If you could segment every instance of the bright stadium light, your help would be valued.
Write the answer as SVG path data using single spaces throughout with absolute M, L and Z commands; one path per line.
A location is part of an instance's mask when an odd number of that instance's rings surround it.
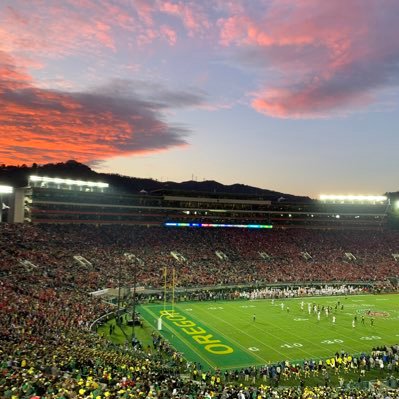
M 29 180 L 34 182 L 51 183 L 60 184 L 73 185 L 91 187 L 105 188 L 110 187 L 108 183 L 99 182 L 95 182 L 76 180 L 69 179 L 55 178 L 50 177 L 36 176 L 33 175 L 29 177 Z
M 322 194 L 321 196 L 320 194 L 320 200 L 329 201 L 357 201 L 376 202 L 382 202 L 387 200 L 387 196 L 367 195 L 326 195 Z
M 4 185 L 0 185 L 0 194 L 9 194 L 13 193 L 13 187 Z

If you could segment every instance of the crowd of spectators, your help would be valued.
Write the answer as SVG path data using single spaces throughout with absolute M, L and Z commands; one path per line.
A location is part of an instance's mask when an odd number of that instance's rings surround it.
M 5 226 L 0 227 L 3 240 L 0 250 L 4 263 L 9 259 L 26 259 L 43 269 L 54 279 L 61 279 L 64 285 L 79 285 L 94 289 L 116 285 L 119 267 L 125 279 L 133 278 L 133 270 L 137 271 L 136 280 L 145 287 L 159 287 L 163 285 L 163 267 L 176 267 L 176 284 L 183 287 L 226 284 L 300 282 L 357 282 L 382 281 L 399 275 L 399 262 L 394 259 L 393 254 L 399 254 L 399 232 L 373 231 L 340 231 L 336 230 L 322 231 L 295 229 L 265 231 L 240 229 L 188 229 L 153 227 L 72 225 Z M 74 264 L 73 255 L 79 255 L 90 261 L 92 268 Z M 144 263 L 129 261 L 123 255 L 126 251 L 140 258 Z M 180 255 L 179 260 L 172 256 L 171 251 Z M 351 261 L 345 253 L 354 255 Z M 221 259 L 215 252 L 223 253 Z M 7 273 L 7 266 L 0 271 Z M 310 256 L 306 260 L 304 253 Z
M 390 254 L 399 252 L 399 235 L 394 233 L 344 232 L 317 232 L 303 230 L 266 232 L 246 231 L 187 230 L 114 226 L 55 226 L 9 225 L 1 224 L 0 233 L 0 397 L 14 399 L 35 398 L 207 398 L 237 398 L 241 399 L 264 398 L 399 398 L 398 390 L 378 384 L 367 390 L 351 386 L 333 387 L 328 384 L 312 388 L 299 383 L 306 372 L 306 364 L 294 367 L 283 363 L 278 374 L 300 372 L 298 386 L 291 388 L 279 388 L 280 381 L 276 381 L 277 369 L 267 368 L 268 379 L 263 382 L 262 369 L 256 369 L 254 380 L 246 379 L 246 371 L 237 371 L 238 376 L 219 373 L 204 373 L 193 364 L 189 364 L 165 342 L 157 342 L 157 350 L 148 351 L 130 347 L 117 347 L 88 329 L 91 322 L 111 310 L 110 306 L 89 295 L 90 291 L 117 286 L 120 275 L 127 280 L 132 279 L 132 269 L 137 267 L 137 284 L 156 287 L 162 285 L 162 267 L 175 266 L 180 286 L 246 283 L 250 282 L 328 281 L 384 280 L 398 275 L 398 265 Z M 384 366 L 397 374 L 398 347 L 380 348 L 365 356 L 364 368 L 373 367 L 383 359 Z M 133 253 L 144 262 L 131 262 L 123 255 L 127 252 Z M 353 262 L 345 261 L 344 252 L 352 252 L 357 259 Z M 186 259 L 180 262 L 170 255 L 173 250 Z M 74 258 L 77 254 L 90 261 L 84 265 Z M 321 372 L 331 370 L 331 364 L 323 363 Z M 214 251 L 222 251 L 228 259 L 220 259 Z M 301 254 L 304 250 L 313 257 L 306 261 Z M 363 368 L 363 359 L 358 358 L 355 367 Z M 259 252 L 267 253 L 271 259 L 261 259 Z M 348 367 L 352 368 L 356 358 L 351 358 Z

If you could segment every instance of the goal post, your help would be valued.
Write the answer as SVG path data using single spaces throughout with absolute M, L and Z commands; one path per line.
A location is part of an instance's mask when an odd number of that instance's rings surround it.
M 175 311 L 174 309 L 175 307 L 175 269 L 173 266 L 172 270 L 172 274 L 171 295 L 172 293 L 171 309 L 167 311 L 167 294 L 168 290 L 167 273 L 167 268 L 166 265 L 163 269 L 164 288 L 163 309 L 163 310 L 157 320 L 157 330 L 161 332 L 163 325 L 162 317 L 166 315 L 173 316 Z

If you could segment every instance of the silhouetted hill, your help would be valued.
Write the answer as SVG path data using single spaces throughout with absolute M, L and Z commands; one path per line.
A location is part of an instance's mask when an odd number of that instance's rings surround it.
M 235 196 L 256 197 L 265 199 L 276 200 L 282 197 L 287 201 L 310 201 L 310 198 L 283 193 L 246 185 L 242 184 L 224 185 L 218 182 L 212 180 L 199 182 L 195 181 L 188 181 L 179 183 L 170 181 L 166 182 L 161 182 L 156 180 L 125 176 L 117 174 L 108 174 L 95 172 L 88 166 L 73 160 L 62 163 L 40 165 L 34 164 L 30 167 L 26 165 L 18 166 L 12 166 L 0 165 L 0 184 L 7 184 L 16 187 L 23 187 L 27 185 L 29 176 L 36 174 L 42 176 L 68 178 L 92 181 L 103 181 L 109 183 L 114 190 L 135 194 L 143 190 L 149 193 L 170 194 L 186 194 L 219 195 L 223 194 Z

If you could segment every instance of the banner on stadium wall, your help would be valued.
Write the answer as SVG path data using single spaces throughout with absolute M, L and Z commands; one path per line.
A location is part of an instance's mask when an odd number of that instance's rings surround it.
M 143 286 L 138 286 L 135 288 L 135 292 L 138 293 L 140 293 L 145 291 L 145 287 Z M 132 293 L 134 292 L 134 288 L 130 288 L 130 292 Z
M 118 297 L 119 293 L 119 292 L 118 288 L 107 288 L 101 290 L 95 291 L 90 293 L 90 295 L 97 297 Z M 121 297 L 123 298 L 129 295 L 129 289 L 125 287 L 121 287 L 120 292 Z
M 106 296 L 108 295 L 109 289 L 105 289 L 96 291 L 90 293 L 90 295 L 97 297 Z

